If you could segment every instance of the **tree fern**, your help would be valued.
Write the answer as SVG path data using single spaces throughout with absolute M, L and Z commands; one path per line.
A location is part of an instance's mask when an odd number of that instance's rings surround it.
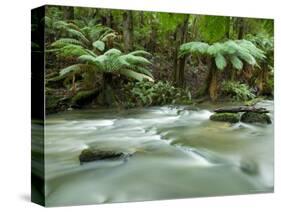
M 154 81 L 152 76 L 150 68 L 149 70 L 150 61 L 144 57 L 140 56 L 136 56 L 130 53 L 126 54 L 122 54 L 121 50 L 115 49 L 111 49 L 101 55 L 95 56 L 86 53 L 79 55 L 82 52 L 78 51 L 74 54 L 79 56 L 77 59 L 82 63 L 69 66 L 64 69 L 59 73 L 62 75 L 66 75 L 70 73 L 77 72 L 96 70 L 105 73 L 110 73 L 120 75 L 120 74 L 139 81 L 146 79 L 150 81 Z M 69 52 L 72 53 L 74 52 Z
M 245 40 L 229 40 L 223 43 L 215 43 L 211 45 L 203 42 L 191 42 L 180 45 L 180 51 L 179 55 L 182 56 L 188 54 L 195 54 L 206 55 L 214 61 L 210 64 L 214 64 L 218 70 L 224 70 L 228 64 L 232 65 L 233 69 L 240 70 L 243 68 L 243 63 L 251 64 L 249 65 L 254 66 L 259 66 L 257 61 L 261 61 L 265 59 L 265 55 L 263 51 L 255 46 L 252 42 Z M 212 100 L 216 100 L 218 95 L 217 74 L 213 65 L 211 65 L 208 79 L 211 79 L 207 82 L 209 83 L 208 88 L 210 96 Z
M 232 65 L 235 70 L 236 69 L 241 70 L 243 66 L 243 62 L 247 63 L 253 66 L 258 66 L 257 60 L 264 60 L 265 56 L 263 51 L 255 46 L 252 42 L 245 40 L 230 40 L 223 43 L 215 43 L 211 45 L 203 42 L 191 42 L 181 45 L 180 50 L 180 56 L 187 54 L 203 54 L 208 55 L 214 59 L 216 65 L 219 70 L 223 70 L 227 65 L 229 61 Z

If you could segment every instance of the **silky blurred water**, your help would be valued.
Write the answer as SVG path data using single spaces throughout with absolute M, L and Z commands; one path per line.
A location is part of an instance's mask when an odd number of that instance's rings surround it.
M 87 110 L 69 111 L 48 116 L 46 121 L 45 152 L 46 204 L 49 206 L 134 201 L 222 195 L 268 192 L 273 192 L 273 154 L 274 150 L 273 125 L 236 123 L 232 124 L 209 121 L 209 116 L 213 113 L 206 109 L 189 110 L 182 106 L 172 107 L 164 106 L 120 111 L 114 110 Z M 127 161 L 120 160 L 92 162 L 81 166 L 78 159 L 80 152 L 87 147 L 98 149 L 120 151 L 133 154 Z M 264 101 L 257 106 L 266 107 L 271 111 L 270 115 L 273 120 L 273 101 Z

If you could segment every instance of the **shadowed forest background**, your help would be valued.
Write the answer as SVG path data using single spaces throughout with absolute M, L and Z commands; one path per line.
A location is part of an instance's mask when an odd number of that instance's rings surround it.
M 208 101 L 215 102 L 241 102 L 248 104 L 262 98 L 273 98 L 273 20 L 248 18 L 181 14 L 103 9 L 71 7 L 47 6 L 45 19 L 41 21 L 45 23 L 46 77 L 46 106 L 47 114 L 73 108 L 114 107 L 126 108 L 172 104 L 189 105 Z

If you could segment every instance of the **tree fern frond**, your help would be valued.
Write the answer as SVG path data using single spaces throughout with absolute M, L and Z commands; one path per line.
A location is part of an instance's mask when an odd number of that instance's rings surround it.
M 88 49 L 85 49 L 86 52 L 90 55 L 94 57 L 97 57 L 97 55 L 92 51 Z
M 82 62 L 86 62 L 90 64 L 95 64 L 95 58 L 97 58 L 92 56 L 92 55 L 83 55 L 79 57 L 78 56 L 78 60 L 80 60 Z
M 180 47 L 180 56 L 184 55 L 185 54 L 191 53 L 196 54 L 196 53 L 203 54 L 207 53 L 207 51 L 209 47 L 210 46 L 206 43 L 202 42 L 191 42 L 183 44 Z
M 93 66 L 85 64 L 74 64 L 76 65 L 72 65 L 65 68 L 60 71 L 60 76 L 65 76 L 72 73 L 79 73 L 84 72 L 91 71 L 93 70 Z
M 73 29 L 67 29 L 67 30 L 70 34 L 83 42 L 86 42 L 84 43 L 89 44 L 90 42 L 84 35 L 83 33 L 77 30 Z
M 150 77 L 144 74 L 140 73 L 138 73 L 134 71 L 127 69 L 121 69 L 120 72 L 120 74 L 124 75 L 130 78 L 134 79 L 138 81 L 141 81 L 146 79 L 152 82 L 154 82 L 153 78 Z
M 143 50 L 137 50 L 129 53 L 130 55 L 141 56 L 150 56 L 152 55 L 148 52 Z
M 139 73 L 142 73 L 151 77 L 152 79 L 153 77 L 153 76 L 151 72 L 153 70 L 149 69 L 145 68 L 146 67 L 137 66 L 132 69 L 135 70 Z
M 57 48 L 61 48 L 69 44 L 80 45 L 81 45 L 82 47 L 83 43 L 75 39 L 71 38 L 62 38 L 58 40 L 57 40 L 51 44 L 51 46 Z
M 104 51 L 105 47 L 105 43 L 102 41 L 98 40 L 94 42 L 93 41 L 92 46 L 96 48 L 100 51 Z
M 139 56 L 135 56 L 130 54 L 128 54 L 120 56 L 120 59 L 122 56 L 122 59 L 126 61 L 130 64 L 137 65 L 137 64 L 140 65 L 150 65 L 151 63 L 150 61 L 143 57 Z
M 69 44 L 65 46 L 64 47 L 59 49 L 59 54 L 63 56 L 69 57 L 70 56 L 76 56 L 78 57 L 82 55 L 88 54 L 88 52 L 82 47 L 78 45 L 70 44 Z
M 110 33 L 109 33 L 104 36 L 101 36 L 101 40 L 105 42 L 106 42 L 110 39 L 113 39 L 117 37 L 116 33 L 114 32 Z
M 120 50 L 113 48 L 111 49 L 110 49 L 103 54 L 106 55 L 114 55 L 112 54 L 117 55 L 121 55 L 122 53 Z
M 224 49 L 224 45 L 220 43 L 214 43 L 213 45 L 209 46 L 208 50 L 207 48 L 207 52 L 210 56 L 211 55 L 215 57 L 219 54 L 222 54 L 222 52 Z
M 218 69 L 221 70 L 222 70 L 226 67 L 227 63 L 225 58 L 222 54 L 218 53 L 215 58 L 215 62 Z
M 243 62 L 236 56 L 231 56 L 230 59 L 230 61 L 232 65 L 235 69 L 240 70 L 243 68 Z

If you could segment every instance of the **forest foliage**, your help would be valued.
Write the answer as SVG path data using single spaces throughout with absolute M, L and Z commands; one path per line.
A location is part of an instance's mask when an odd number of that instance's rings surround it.
M 273 97 L 274 78 L 274 57 L 273 20 L 246 18 L 164 13 L 158 12 L 135 11 L 56 6 L 47 6 L 46 13 L 43 21 L 45 25 L 46 73 L 46 100 L 51 103 L 47 110 L 54 112 L 72 107 L 114 106 L 121 107 L 137 107 L 174 104 L 193 104 L 197 99 L 204 98 L 213 101 L 224 101 L 228 99 L 232 101 L 245 101 L 261 96 Z

